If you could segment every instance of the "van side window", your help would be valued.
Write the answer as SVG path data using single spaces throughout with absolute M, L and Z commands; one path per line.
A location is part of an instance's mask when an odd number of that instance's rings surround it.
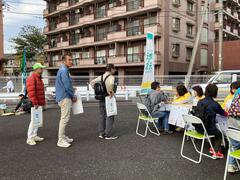
M 227 84 L 231 83 L 232 79 L 232 78 L 231 74 L 227 74 L 229 73 L 225 74 L 220 74 L 217 79 L 217 83 L 226 84 Z

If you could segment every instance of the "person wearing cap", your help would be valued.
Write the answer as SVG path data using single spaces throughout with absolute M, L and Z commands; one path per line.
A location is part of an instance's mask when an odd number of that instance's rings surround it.
M 43 106 L 45 105 L 45 101 L 44 84 L 41 76 L 45 67 L 40 63 L 35 63 L 33 66 L 33 72 L 30 77 L 29 76 L 26 82 L 26 85 L 28 96 L 31 102 L 35 109 L 37 109 L 41 106 Z M 44 140 L 44 138 L 42 138 L 37 135 L 38 127 L 34 126 L 32 120 L 29 125 L 28 132 L 28 137 L 26 143 L 31 146 L 36 145 L 36 142 L 39 142 Z
M 74 94 L 74 90 L 72 85 L 72 81 L 70 76 L 69 69 L 73 64 L 73 62 L 71 54 L 67 54 L 62 57 L 62 64 L 57 73 L 56 82 L 55 81 L 56 95 L 56 100 L 61 110 L 61 115 L 59 123 L 58 141 L 57 144 L 58 147 L 66 148 L 70 147 L 72 142 L 73 142 L 73 139 L 66 136 L 65 131 L 67 125 L 70 119 L 70 115 L 72 104 L 73 103 L 77 101 L 77 99 L 75 95 Z

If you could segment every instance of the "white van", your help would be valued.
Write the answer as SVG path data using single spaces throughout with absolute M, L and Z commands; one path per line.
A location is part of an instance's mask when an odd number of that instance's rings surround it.
M 240 70 L 225 70 L 227 71 L 222 71 L 214 72 L 214 74 L 209 80 L 206 84 L 199 84 L 205 91 L 206 86 L 211 83 L 212 84 L 216 84 L 220 90 L 225 90 L 229 91 L 230 87 L 230 84 L 235 81 L 240 81 Z

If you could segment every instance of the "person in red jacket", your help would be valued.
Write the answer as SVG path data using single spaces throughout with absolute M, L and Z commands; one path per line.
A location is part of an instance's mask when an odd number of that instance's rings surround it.
M 43 70 L 46 67 L 39 63 L 35 63 L 33 66 L 33 70 L 34 70 L 32 74 L 27 80 L 26 85 L 28 96 L 33 105 L 35 109 L 38 109 L 40 107 L 45 105 L 45 101 L 44 84 L 41 77 Z M 45 139 L 38 136 L 37 135 L 38 127 L 34 126 L 32 120 L 29 125 L 28 132 L 28 137 L 26 143 L 29 145 L 36 145 L 36 142 L 39 142 L 44 140 Z

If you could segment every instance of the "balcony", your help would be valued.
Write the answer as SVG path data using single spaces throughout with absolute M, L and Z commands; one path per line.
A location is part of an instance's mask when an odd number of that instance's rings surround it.
M 64 42 L 59 42 L 57 43 L 57 47 L 65 47 L 69 46 L 69 41 L 62 41 Z
M 61 4 L 57 5 L 57 9 L 58 11 L 64 9 L 68 7 L 68 2 L 62 2 L 64 3 L 59 3 Z
M 49 30 L 48 26 L 45 26 L 43 30 L 43 32 L 44 34 L 48 32 Z
M 161 5 L 161 0 L 144 0 L 144 7 L 153 6 L 157 5 L 159 8 Z
M 131 27 L 127 29 L 127 36 L 131 36 L 142 35 L 144 34 L 144 27 L 138 26 L 133 26 L 135 27 Z
M 123 6 L 113 7 L 115 8 L 110 8 L 107 13 L 108 14 L 108 18 L 109 17 L 121 14 L 126 13 L 127 9 L 126 5 L 121 5 Z
M 80 43 L 80 38 L 77 36 L 73 37 L 75 36 L 71 37 L 70 38 L 69 43 L 70 47 L 72 45 L 79 45 Z
M 44 50 L 48 50 L 49 49 L 49 45 L 44 45 Z
M 127 60 L 126 56 L 112 56 L 108 58 L 108 63 L 115 64 L 126 64 L 127 61 L 126 58 Z
M 238 36 L 238 30 L 237 29 L 233 29 L 233 33 Z
M 160 24 L 151 24 L 153 25 L 145 26 L 144 29 L 144 34 L 147 34 L 147 32 L 151 32 L 154 33 L 155 36 L 161 36 L 161 28 Z
M 223 8 L 223 5 L 220 3 L 215 3 L 214 8 L 214 10 L 218 11 L 219 10 Z
M 64 22 L 57 24 L 57 29 L 67 28 L 68 26 L 68 22 Z
M 91 15 L 82 16 L 84 17 L 79 18 L 79 24 L 84 24 L 90 22 L 94 20 L 94 14 L 89 14 Z
M 90 58 L 86 59 L 80 59 L 79 63 L 80 67 L 82 65 L 94 65 L 94 59 L 93 58 Z
M 113 40 L 126 38 L 127 34 L 126 36 L 126 31 L 121 31 L 117 32 L 111 32 L 107 34 L 107 39 L 109 40 Z
M 94 43 L 94 36 L 89 36 L 91 37 L 84 37 L 80 39 L 80 43 L 81 45 L 84 44 L 89 44 Z

